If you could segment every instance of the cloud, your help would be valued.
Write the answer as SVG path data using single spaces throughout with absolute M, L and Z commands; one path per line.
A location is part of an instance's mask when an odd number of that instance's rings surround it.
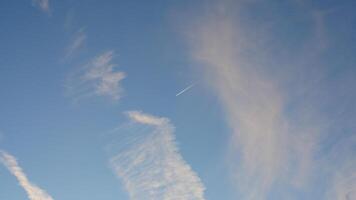
M 165 118 L 161 118 L 157 117 L 147 114 L 143 114 L 142 112 L 136 111 L 130 111 L 128 112 L 127 113 L 128 117 L 132 120 L 139 123 L 148 125 L 152 125 L 159 126 L 169 123 L 169 121 Z
M 26 192 L 30 200 L 53 200 L 53 198 L 43 190 L 29 181 L 26 175 L 18 164 L 16 158 L 8 153 L 3 151 L 0 151 L 0 160 L 5 166 L 17 179 L 20 185 Z
M 327 199 L 334 200 L 351 200 L 356 199 L 356 168 L 353 164 L 353 166 L 346 166 L 343 168 L 339 169 L 339 171 L 335 174 L 333 179 L 332 182 L 332 186 L 328 195 L 327 194 Z
M 173 200 L 177 199 L 186 200 L 204 200 L 204 187 L 196 173 L 191 168 L 184 160 L 180 154 L 175 142 L 174 129 L 168 118 L 157 117 L 137 111 L 131 111 L 126 113 L 133 124 L 134 133 L 120 138 L 121 144 L 115 146 L 120 146 L 120 151 L 111 158 L 110 164 L 116 174 L 122 181 L 131 199 L 136 200 L 152 199 L 153 200 Z
M 327 171 L 331 172 L 331 177 L 329 183 L 329 187 L 325 199 L 332 200 L 351 200 L 356 199 L 356 161 L 354 158 L 356 151 L 356 135 L 352 136 L 346 137 L 337 142 L 332 148 L 329 155 L 326 157 L 326 161 L 327 162 L 323 163 Z
M 32 0 L 33 5 L 34 5 L 40 8 L 43 12 L 50 13 L 50 9 L 49 0 Z
M 198 62 L 206 76 L 206 83 L 217 95 L 226 114 L 226 118 L 231 130 L 230 162 L 233 166 L 233 171 L 239 194 L 243 199 L 252 200 L 262 200 L 267 198 L 273 188 L 278 184 L 284 184 L 290 187 L 301 187 L 306 183 L 313 166 L 313 158 L 318 142 L 321 127 L 313 120 L 313 112 L 305 109 L 305 104 L 301 103 L 296 105 L 299 110 L 292 114 L 288 113 L 288 91 L 279 85 L 285 79 L 274 72 L 276 66 L 269 67 L 271 63 L 276 63 L 276 58 L 267 54 L 273 50 L 273 46 L 265 46 L 269 38 L 265 31 L 261 34 L 252 31 L 249 23 L 241 20 L 239 15 L 233 16 L 230 12 L 229 4 L 220 4 L 214 12 L 209 12 L 209 15 L 199 19 L 199 25 L 195 26 L 189 36 L 189 43 L 192 49 L 192 57 Z
M 101 96 L 106 96 L 110 97 L 115 100 L 119 100 L 122 96 L 123 89 L 120 84 L 121 82 L 127 75 L 123 72 L 113 70 L 117 66 L 111 62 L 114 57 L 114 51 L 108 51 L 97 56 L 93 59 L 87 64 L 76 72 L 70 75 L 68 79 L 67 86 L 68 92 L 76 98 L 80 98 L 89 97 L 94 95 Z
M 85 29 L 80 29 L 75 35 L 74 39 L 71 42 L 67 49 L 66 58 L 70 57 L 83 47 L 87 39 L 87 36 L 84 30 Z
M 325 62 L 325 51 L 329 56 L 340 51 L 331 49 L 330 37 L 327 33 L 328 27 L 329 11 L 310 11 L 298 17 L 289 18 L 283 14 L 264 13 L 263 7 L 269 3 L 258 1 L 221 1 L 204 8 L 207 13 L 200 14 L 189 28 L 190 33 L 186 34 L 192 57 L 205 77 L 205 83 L 218 99 L 225 113 L 226 120 L 231 130 L 231 136 L 228 152 L 229 163 L 234 178 L 238 199 L 248 200 L 285 199 L 283 195 L 294 197 L 301 195 L 306 199 L 333 199 L 342 200 L 355 199 L 356 191 L 355 126 L 347 124 L 356 119 L 353 110 L 355 100 L 354 89 L 355 82 L 348 77 L 355 72 L 341 67 L 344 71 L 335 77 L 332 70 L 329 75 L 326 70 L 336 67 Z M 307 32 L 306 36 L 296 38 L 287 31 L 281 35 L 281 25 L 290 24 L 294 19 L 303 21 L 304 25 L 299 25 L 296 29 Z M 333 144 L 341 137 L 346 138 L 337 144 Z M 255 12 L 259 9 L 263 10 L 261 15 Z M 299 42 L 289 43 L 292 39 Z

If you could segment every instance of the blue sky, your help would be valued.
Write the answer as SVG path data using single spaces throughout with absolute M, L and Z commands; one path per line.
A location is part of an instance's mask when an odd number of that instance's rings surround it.
M 58 1 L 52 0 L 0 1 L 0 94 L 0 199 L 9 200 L 73 200 L 156 199 L 169 200 L 221 200 L 307 200 L 311 199 L 342 200 L 356 199 L 356 103 L 356 57 L 355 2 L 351 0 L 336 1 L 326 0 L 288 0 L 280 1 L 244 0 L 121 1 L 69 0 Z

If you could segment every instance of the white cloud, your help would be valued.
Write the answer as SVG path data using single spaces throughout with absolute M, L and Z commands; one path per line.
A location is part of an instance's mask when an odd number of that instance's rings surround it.
M 121 99 L 123 90 L 120 84 L 121 82 L 126 76 L 125 72 L 115 71 L 114 69 L 116 65 L 111 62 L 114 56 L 114 51 L 109 51 L 97 56 L 93 59 L 86 65 L 78 71 L 70 76 L 68 80 L 67 86 L 68 92 L 76 98 L 81 98 L 95 95 L 100 96 L 106 96 L 110 97 L 115 100 Z
M 354 113 L 349 117 L 344 110 L 352 111 L 353 103 L 346 104 L 342 101 L 355 102 L 353 94 L 344 88 L 352 88 L 353 82 L 348 81 L 348 76 L 339 75 L 340 79 L 331 83 L 326 80 L 325 69 L 329 67 L 322 58 L 324 52 L 329 51 L 328 18 L 329 11 L 311 11 L 300 17 L 308 25 L 297 27 L 308 32 L 308 37 L 301 38 L 298 44 L 281 44 L 285 41 L 289 43 L 289 36 L 273 35 L 280 31 L 278 14 L 275 21 L 264 19 L 260 23 L 254 18 L 255 14 L 251 16 L 245 13 L 254 13 L 248 6 L 252 4 L 238 3 L 230 1 L 220 1 L 215 9 L 210 7 L 208 14 L 196 20 L 197 24 L 191 28 L 188 37 L 192 57 L 199 63 L 200 70 L 204 72 L 207 84 L 218 98 L 226 114 L 226 118 L 231 130 L 231 145 L 229 149 L 229 162 L 232 166 L 239 198 L 245 200 L 263 200 L 275 195 L 295 196 L 294 192 L 305 195 L 306 199 L 315 199 L 315 195 L 320 195 L 320 199 L 347 200 L 356 199 L 356 147 L 355 133 L 354 124 L 351 128 L 346 124 L 354 119 Z M 346 138 L 338 144 L 332 144 L 341 137 Z M 327 96 L 319 95 L 327 92 L 333 100 L 329 100 Z M 324 189 L 328 192 L 324 198 L 322 193 Z M 329 149 L 333 149 L 330 156 Z M 253 4 L 257 7 L 262 5 Z
M 110 163 L 116 174 L 122 181 L 132 200 L 174 200 L 178 199 L 183 200 L 204 200 L 204 187 L 197 175 L 185 161 L 179 153 L 178 149 L 175 142 L 174 129 L 167 118 L 160 118 L 137 111 L 131 111 L 126 113 L 133 123 L 135 129 L 135 133 L 127 136 L 126 140 L 122 137 L 120 137 L 121 144 L 119 153 L 112 157 Z
M 47 13 L 50 13 L 50 9 L 49 0 L 32 0 L 32 3 L 38 7 L 43 11 Z
M 334 200 L 352 200 L 356 199 L 356 167 L 354 166 L 345 166 L 347 167 L 341 169 L 337 172 L 332 181 L 333 184 L 331 188 L 331 192 L 329 192 L 327 199 Z
M 66 57 L 70 57 L 83 47 L 87 39 L 87 36 L 84 30 L 85 29 L 80 29 L 75 35 L 74 39 L 71 42 L 67 49 Z
M 43 190 L 29 181 L 26 175 L 18 164 L 16 158 L 8 153 L 3 151 L 0 151 L 0 160 L 5 166 L 17 179 L 20 185 L 27 193 L 29 199 L 32 200 L 53 200 L 53 198 Z
M 269 59 L 274 60 L 266 56 L 271 46 L 264 46 L 264 40 L 269 38 L 265 32 L 260 35 L 250 33 L 251 29 L 248 25 L 241 21 L 235 20 L 228 11 L 229 5 L 219 5 L 216 12 L 210 12 L 209 16 L 199 20 L 199 25 L 194 27 L 189 39 L 192 49 L 192 57 L 201 64 L 206 76 L 206 82 L 217 95 L 225 111 L 227 120 L 232 130 L 230 154 L 231 163 L 237 166 L 234 171 L 238 189 L 243 199 L 252 200 L 261 200 L 266 199 L 273 186 L 278 183 L 283 183 L 297 187 L 301 187 L 307 180 L 313 164 L 313 156 L 317 145 L 320 129 L 319 125 L 306 120 L 292 120 L 286 115 L 287 105 L 287 92 L 280 87 L 281 78 L 268 72 Z M 305 111 L 301 117 L 307 119 L 312 112 Z M 299 114 L 294 113 L 297 117 Z M 305 110 L 301 109 L 301 113 Z M 302 103 L 297 106 L 302 106 Z
M 356 161 L 354 157 L 356 152 L 356 135 L 355 135 L 341 139 L 335 146 L 334 144 L 331 150 L 330 155 L 327 156 L 323 167 L 332 174 L 329 183 L 329 187 L 325 199 L 332 200 L 351 200 L 356 199 Z
M 128 112 L 127 113 L 128 117 L 132 120 L 139 123 L 149 125 L 153 125 L 158 126 L 163 125 L 170 122 L 165 118 L 161 118 L 157 117 L 147 114 L 143 114 L 142 112 L 136 111 L 130 111 Z

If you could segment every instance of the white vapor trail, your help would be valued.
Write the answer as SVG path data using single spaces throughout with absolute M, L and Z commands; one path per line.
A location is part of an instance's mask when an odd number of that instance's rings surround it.
M 30 200 L 53 200 L 53 198 L 42 189 L 30 182 L 20 166 L 19 166 L 15 157 L 4 151 L 0 151 L 0 160 L 5 166 L 17 179 L 20 185 L 26 192 Z
M 204 187 L 199 177 L 184 160 L 180 154 L 175 142 L 174 129 L 167 118 L 157 117 L 137 111 L 131 111 L 126 113 L 133 123 L 134 128 L 140 129 L 134 133 L 129 135 L 126 141 L 121 146 L 121 150 L 112 157 L 110 163 L 117 176 L 121 179 L 132 200 L 204 200 Z M 121 143 L 124 139 L 120 137 Z
M 194 83 L 190 85 L 175 95 L 178 96 L 191 89 L 195 84 L 196 83 Z

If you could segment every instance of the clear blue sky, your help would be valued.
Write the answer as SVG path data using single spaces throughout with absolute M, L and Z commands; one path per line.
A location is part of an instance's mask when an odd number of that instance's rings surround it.
M 179 1 L 95 0 L 2 0 L 0 7 L 0 200 L 79 200 L 155 199 L 220 200 L 312 200 L 316 199 L 337 200 L 356 200 L 356 56 L 356 2 L 351 0 L 334 1 L 330 0 L 286 0 L 282 1 L 242 0 L 183 0 Z

